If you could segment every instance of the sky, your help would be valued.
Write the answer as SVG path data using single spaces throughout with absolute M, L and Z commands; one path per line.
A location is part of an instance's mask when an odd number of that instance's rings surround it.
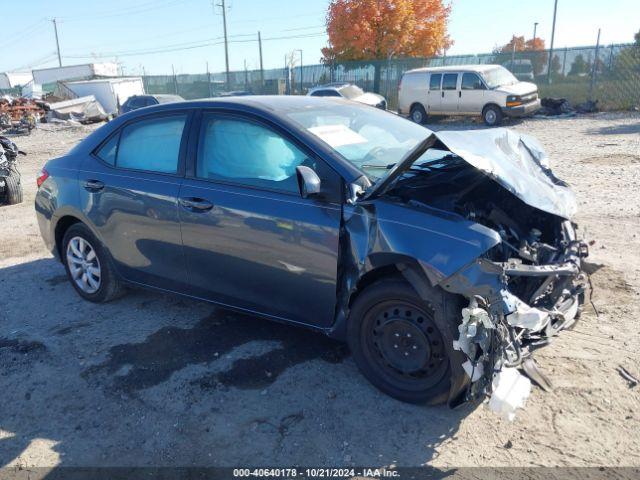
M 63 65 L 117 60 L 127 74 L 158 74 L 177 73 L 205 73 L 207 66 L 212 73 L 225 70 L 221 0 L 120 0 L 100 1 L 72 0 L 24 0 L 21 4 L 11 0 L 0 0 L 4 31 L 0 39 L 0 72 L 57 66 L 53 18 L 57 21 Z M 301 55 L 303 64 L 319 63 L 320 50 L 327 42 L 324 21 L 329 0 L 226 0 L 230 70 L 259 68 L 258 30 L 263 37 L 263 68 L 280 68 L 285 64 L 285 55 L 293 53 L 297 66 Z M 537 35 L 550 44 L 554 0 L 444 0 L 453 3 L 448 32 L 455 43 L 447 54 L 485 53 L 508 42 L 513 34 L 530 38 L 533 34 L 534 22 L 538 22 Z M 558 0 L 555 47 L 595 45 L 598 28 L 602 29 L 601 44 L 633 42 L 633 34 L 640 29 L 640 0 Z

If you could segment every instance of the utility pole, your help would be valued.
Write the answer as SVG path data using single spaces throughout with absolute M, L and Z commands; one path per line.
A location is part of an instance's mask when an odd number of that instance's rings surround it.
M 230 88 L 230 76 L 229 67 L 228 44 L 227 28 L 226 15 L 226 9 L 225 0 L 219 0 L 222 2 L 217 6 L 220 6 L 222 10 L 223 24 L 224 43 L 225 53 L 226 79 L 226 87 L 229 92 Z
M 263 63 L 262 46 L 261 35 L 260 31 L 258 31 L 258 35 L 259 55 L 260 75 L 261 87 L 261 93 L 264 93 L 264 74 Z
M 551 39 L 548 61 L 547 80 L 547 84 L 550 84 L 551 76 L 551 69 L 553 53 L 554 41 L 556 21 L 557 8 L 558 0 L 554 0 L 554 9 L 552 26 Z
M 210 74 L 208 60 L 206 63 L 206 72 L 207 76 L 208 90 L 209 96 L 210 98 L 213 97 L 211 83 L 211 76 Z
M 597 72 L 599 57 L 599 52 L 600 38 L 601 30 L 599 27 L 598 31 L 595 52 L 595 57 L 592 63 L 592 67 L 590 83 L 589 92 L 589 100 L 592 101 L 593 99 L 593 90 L 595 82 Z
M 297 49 L 296 52 L 297 50 L 300 54 L 300 93 L 303 94 L 303 53 L 302 49 Z
M 52 20 L 54 28 L 56 43 L 57 50 L 57 54 L 59 65 L 59 67 L 62 67 L 61 55 L 60 50 L 59 40 L 57 27 L 57 23 L 55 18 L 52 19 Z
M 534 24 L 533 37 L 531 37 L 535 40 L 536 37 L 537 27 L 539 23 L 538 22 L 534 22 Z
M 172 63 L 172 73 L 174 84 L 174 92 L 177 96 L 178 92 L 177 77 L 176 77 L 174 65 Z

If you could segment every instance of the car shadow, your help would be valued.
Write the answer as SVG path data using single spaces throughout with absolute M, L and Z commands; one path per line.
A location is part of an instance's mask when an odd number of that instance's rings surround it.
M 0 466 L 51 466 L 58 470 L 68 467 L 174 466 L 289 465 L 425 465 L 437 455 L 437 449 L 457 432 L 460 423 L 474 408 L 453 409 L 403 404 L 377 391 L 358 372 L 344 345 L 316 332 L 221 309 L 206 303 L 162 293 L 137 290 L 110 304 L 97 305 L 81 300 L 69 284 L 62 281 L 63 269 L 54 259 L 42 259 L 0 269 L 0 325 L 0 376 L 3 386 L 3 407 L 0 411 Z

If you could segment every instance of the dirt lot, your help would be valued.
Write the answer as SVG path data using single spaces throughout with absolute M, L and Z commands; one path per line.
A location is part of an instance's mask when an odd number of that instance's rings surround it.
M 90 131 L 88 127 L 35 132 L 16 141 L 30 154 L 21 164 L 26 193 L 22 205 L 0 208 L 0 466 L 265 465 L 336 465 L 533 466 L 640 465 L 640 385 L 632 389 L 616 370 L 619 365 L 640 376 L 640 114 L 599 114 L 568 119 L 527 120 L 513 127 L 537 137 L 548 148 L 556 173 L 575 187 L 581 207 L 577 220 L 587 238 L 594 241 L 589 267 L 595 289 L 593 299 L 597 312 L 588 307 L 579 323 L 536 357 L 557 388 L 549 394 L 535 387 L 525 409 L 512 424 L 499 419 L 484 406 L 459 410 L 408 405 L 384 396 L 366 382 L 343 346 L 313 333 L 219 310 L 207 304 L 146 291 L 132 291 L 127 297 L 104 306 L 81 301 L 66 280 L 63 268 L 43 248 L 34 214 L 35 175 L 46 159 L 64 152 Z M 432 128 L 460 128 L 459 124 L 442 122 Z

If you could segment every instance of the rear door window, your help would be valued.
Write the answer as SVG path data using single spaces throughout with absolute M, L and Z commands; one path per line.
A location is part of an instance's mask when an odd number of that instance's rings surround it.
M 456 73 L 446 73 L 448 74 L 444 74 L 443 78 L 442 87 L 443 90 L 456 90 L 458 74 Z
M 430 77 L 430 84 L 429 86 L 430 90 L 440 90 L 441 81 L 442 77 L 442 74 L 431 74 Z
M 152 172 L 174 174 L 178 172 L 178 167 L 181 143 L 187 116 L 183 114 L 144 120 L 129 124 L 100 147 L 96 154 L 103 161 L 118 168 L 140 170 Z

